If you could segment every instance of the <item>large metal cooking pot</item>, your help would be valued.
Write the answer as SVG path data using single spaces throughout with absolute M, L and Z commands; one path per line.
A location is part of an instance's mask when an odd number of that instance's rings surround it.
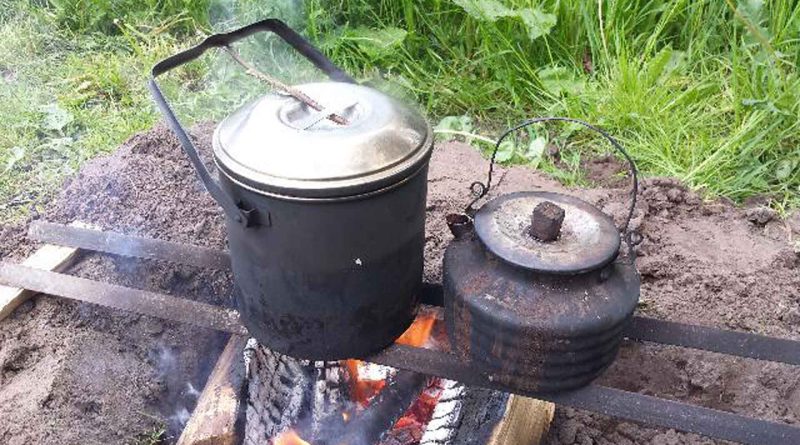
M 427 171 L 433 142 L 430 127 L 419 114 L 374 89 L 360 86 L 279 20 L 268 19 L 230 33 L 211 36 L 198 46 L 160 62 L 153 68 L 150 88 L 164 116 L 178 137 L 209 192 L 225 210 L 235 287 L 235 299 L 247 328 L 260 342 L 277 351 L 302 358 L 328 360 L 364 356 L 391 344 L 410 324 L 415 314 L 422 277 Z M 236 111 L 217 126 L 213 140 L 214 161 L 221 175 L 215 183 L 154 81 L 155 77 L 202 54 L 209 47 L 223 47 L 258 31 L 273 31 L 326 73 L 334 82 L 304 84 L 295 87 L 329 108 L 320 113 L 291 97 L 270 93 Z M 344 126 L 325 119 L 332 111 L 348 120 Z

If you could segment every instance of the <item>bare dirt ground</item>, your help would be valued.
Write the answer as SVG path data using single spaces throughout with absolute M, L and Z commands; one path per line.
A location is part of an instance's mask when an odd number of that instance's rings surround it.
M 43 296 L 21 306 L 9 319 L 0 322 L 0 444 L 84 444 L 135 443 L 164 424 L 173 436 L 186 418 L 225 338 L 205 330 Z M 740 210 L 725 202 L 705 203 L 672 179 L 650 179 L 644 182 L 634 220 L 643 284 L 640 312 L 654 317 L 800 339 L 800 259 L 791 244 L 800 238 L 799 217 L 783 222 L 764 209 Z M 112 156 L 90 162 L 66 187 L 40 218 L 65 223 L 78 219 L 123 232 L 219 248 L 226 246 L 221 213 L 204 191 L 172 135 L 161 126 L 127 140 Z M 603 379 L 604 384 L 788 423 L 800 423 L 800 369 L 668 347 L 626 343 L 619 359 Z M 87 253 L 70 273 L 218 304 L 229 304 L 229 277 L 222 273 Z M 460 143 L 443 143 L 435 150 L 430 172 L 425 279 L 440 280 L 442 252 L 451 238 L 444 222 L 444 214 L 461 210 L 469 199 L 467 185 L 485 175 L 486 163 L 476 151 Z M 589 413 L 559 407 L 547 444 L 676 444 L 715 443 L 699 436 L 640 426 Z M 566 191 L 588 200 L 621 221 L 626 193 L 619 178 L 603 181 L 602 174 L 620 170 L 612 157 L 587 162 L 590 179 L 601 181 L 595 189 Z M 541 188 L 565 191 L 559 184 L 527 168 L 499 168 L 499 182 L 490 195 Z M 24 237 L 25 225 L 0 227 L 0 254 L 3 260 L 21 260 L 36 246 Z M 195 130 L 199 144 L 208 152 L 211 126 L 202 126 Z

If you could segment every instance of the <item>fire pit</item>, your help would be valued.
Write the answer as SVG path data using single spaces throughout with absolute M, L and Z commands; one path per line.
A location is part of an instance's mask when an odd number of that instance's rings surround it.
M 232 395 L 233 404 L 246 403 L 252 413 L 242 426 L 253 426 L 252 440 L 270 438 L 281 441 L 315 439 L 326 431 L 342 431 L 346 440 L 348 434 L 366 434 L 380 441 L 423 441 L 432 434 L 443 434 L 440 421 L 449 417 L 448 405 L 461 405 L 460 414 L 469 403 L 456 395 L 476 387 L 489 388 L 488 394 L 512 393 L 543 398 L 560 404 L 654 425 L 696 432 L 719 438 L 747 443 L 793 443 L 800 440 L 798 429 L 785 424 L 658 398 L 594 383 L 576 390 L 542 392 L 470 365 L 469 354 L 453 354 L 445 347 L 436 351 L 437 329 L 435 322 L 428 346 L 419 348 L 420 340 L 403 339 L 373 355 L 359 357 L 359 361 L 337 362 L 288 358 L 255 343 L 247 347 L 248 365 L 224 369 L 250 369 L 246 397 L 239 397 L 238 390 L 214 392 L 214 382 L 228 384 L 236 380 L 211 379 L 204 395 L 211 394 L 218 399 Z M 248 334 L 237 311 L 220 304 L 212 305 L 118 285 L 4 263 L 0 267 L 0 281 L 22 288 L 199 326 L 233 334 L 231 345 Z M 775 338 L 634 316 L 622 329 L 621 336 L 629 340 L 662 343 L 749 358 L 798 365 L 800 348 L 797 342 Z M 59 245 L 217 269 L 228 269 L 232 261 L 228 253 L 181 244 L 105 232 L 38 223 L 31 226 L 31 237 Z M 431 283 L 414 296 L 429 306 L 443 305 L 448 290 Z M 539 241 L 558 240 L 558 230 L 549 235 L 538 231 L 534 236 Z M 264 388 L 272 388 L 289 395 L 270 395 L 267 401 L 259 401 L 260 394 L 274 394 Z M 229 348 L 223 355 L 233 361 L 240 356 L 236 348 Z M 392 372 L 372 364 L 390 366 L 400 371 Z M 462 433 L 477 437 L 475 431 L 468 428 Z M 559 219 L 557 212 L 548 212 L 553 221 Z M 259 369 L 267 371 L 267 377 L 259 377 Z M 429 309 L 439 318 L 440 309 Z M 362 421 L 365 429 L 353 428 Z M 455 222 L 463 224 L 463 218 L 455 218 Z M 793 259 L 781 257 L 789 265 Z M 431 320 L 422 317 L 423 326 Z M 416 326 L 411 334 L 421 332 Z M 449 239 L 430 241 L 443 243 Z
M 754 432 L 755 436 L 744 436 L 745 443 L 781 443 L 772 434 L 782 432 L 785 425 L 755 422 L 743 415 L 758 416 L 760 412 L 723 407 L 716 410 L 705 410 L 683 403 L 669 402 L 609 387 L 596 387 L 589 391 L 550 398 L 564 407 L 574 406 L 631 419 L 650 425 L 666 425 L 670 428 L 702 432 L 715 437 L 729 437 L 733 430 Z M 160 294 L 86 280 L 80 281 L 80 287 L 75 288 L 66 274 L 47 274 L 41 282 L 36 279 L 38 272 L 16 269 L 7 269 L 8 263 L 4 263 L 0 275 L 2 282 L 125 310 L 145 313 L 155 317 L 172 317 L 184 323 L 199 324 L 239 335 L 247 334 L 227 311 L 182 300 L 177 310 L 170 310 L 175 304 L 175 298 L 164 299 Z M 208 274 L 203 270 L 228 268 L 227 253 L 181 244 L 95 231 L 85 231 L 48 224 L 37 223 L 31 226 L 30 238 L 61 245 L 75 246 L 90 250 L 109 251 L 118 255 L 137 256 L 157 261 L 146 270 L 154 270 L 162 260 L 198 265 L 203 275 Z M 796 344 L 750 334 L 635 317 L 633 325 L 625 335 L 628 339 L 663 342 L 694 348 L 712 349 L 723 353 L 789 363 L 798 357 Z M 447 239 L 444 214 L 457 210 L 462 199 L 452 199 L 451 191 L 471 175 L 471 171 L 458 172 L 458 165 L 481 166 L 484 161 L 468 147 L 448 145 L 440 153 L 432 178 L 431 212 L 438 217 L 430 219 L 428 262 L 435 265 L 442 248 L 436 246 Z M 437 353 L 432 356 L 407 353 L 406 346 L 393 346 L 383 354 L 371 357 L 370 361 L 447 376 L 466 383 L 465 391 L 481 391 L 478 386 L 498 387 L 490 381 L 477 379 L 475 375 L 460 369 L 448 356 Z M 708 365 L 726 369 L 730 367 L 715 364 L 729 362 L 683 350 L 674 350 L 666 357 L 646 345 L 631 345 L 629 340 L 626 349 L 625 366 L 647 367 L 646 363 L 636 365 L 636 357 L 650 357 L 665 372 L 672 373 L 680 363 L 703 364 L 697 360 L 709 361 Z M 101 207 L 91 205 L 83 218 L 96 222 L 101 217 L 111 217 L 114 222 L 131 212 L 129 199 L 116 204 L 112 202 Z M 725 217 L 732 236 L 743 237 L 762 246 L 766 245 L 761 237 L 747 232 L 747 221 L 732 210 L 718 217 L 712 217 L 715 224 L 725 224 L 720 218 Z M 116 181 L 120 173 L 103 165 L 81 197 L 103 196 L 110 181 Z M 613 366 L 609 378 L 602 381 L 623 389 L 662 394 L 663 388 L 642 384 L 639 377 L 633 384 L 644 385 L 641 390 L 628 386 L 632 374 L 616 375 L 619 368 Z M 521 169 L 501 170 L 503 177 L 500 188 L 512 191 L 527 188 L 530 173 Z M 783 283 L 793 274 L 790 263 L 783 262 L 764 278 L 774 282 Z M 643 195 L 651 206 L 664 205 L 655 194 L 664 189 L 662 182 L 649 183 Z M 751 363 L 748 368 L 737 371 L 747 378 L 755 379 L 763 372 L 757 363 Z M 586 423 L 587 414 L 565 419 L 562 415 L 557 428 L 566 428 L 577 419 Z M 435 286 L 428 289 L 425 301 L 441 305 L 441 293 L 437 298 Z M 765 389 L 760 395 L 778 408 L 790 403 L 779 398 L 771 398 Z M 645 257 L 646 272 L 650 278 L 655 272 L 653 260 L 660 260 L 659 256 Z M 640 427 L 603 418 L 602 425 L 625 425 L 625 434 Z M 707 402 L 674 394 L 670 398 L 699 404 Z M 177 227 L 163 233 L 175 233 L 181 241 L 187 236 Z M 432 267 L 425 276 L 430 280 L 436 280 L 438 272 Z M 693 246 L 702 245 L 701 238 L 683 234 L 693 241 Z M 120 154 L 127 157 L 139 156 L 126 149 Z M 672 243 L 661 247 L 673 253 L 676 248 Z M 141 178 L 144 185 L 153 174 L 147 172 Z M 159 153 L 170 145 L 153 145 Z M 159 165 L 153 162 L 131 165 L 138 170 L 138 165 Z M 212 394 L 227 394 L 225 391 L 203 391 Z M 190 190 L 194 185 L 190 180 L 183 189 Z M 615 431 L 609 431 L 601 434 L 613 438 Z M 764 369 L 775 376 L 773 366 Z M 241 357 L 241 348 L 231 356 Z M 181 170 L 187 175 L 188 167 L 184 165 Z M 648 227 L 646 233 L 653 233 L 653 227 Z M 785 376 L 797 375 L 787 370 Z M 659 291 L 651 285 L 650 292 Z M 687 409 L 692 416 L 684 416 Z M 588 191 L 583 196 L 594 196 Z M 193 295 L 187 289 L 184 295 Z M 143 198 L 141 194 L 130 197 Z M 755 290 L 764 288 L 762 283 Z M 212 422 L 200 422 L 208 426 Z
M 545 432 L 553 413 L 553 404 L 532 399 L 510 396 L 506 393 L 467 387 L 455 381 L 395 369 L 353 359 L 340 362 L 313 362 L 295 359 L 273 352 L 251 340 L 246 350 L 248 377 L 244 444 L 250 445 L 272 443 L 276 445 L 333 444 L 366 445 L 440 445 L 465 443 L 506 444 L 537 444 Z M 446 337 L 438 311 L 426 310 L 396 342 L 404 345 L 437 349 L 446 347 Z

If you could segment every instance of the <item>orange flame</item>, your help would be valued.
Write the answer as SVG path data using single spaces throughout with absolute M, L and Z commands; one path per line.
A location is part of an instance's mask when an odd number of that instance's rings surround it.
M 273 439 L 273 445 L 310 445 L 310 443 L 304 440 L 293 430 L 289 429 L 281 433 Z
M 363 362 L 360 360 L 350 359 L 345 361 L 345 365 L 351 378 L 351 398 L 365 408 L 368 404 L 370 399 L 382 390 L 386 383 L 385 380 L 372 380 L 359 378 L 359 365 Z
M 351 378 L 351 385 L 352 399 L 364 407 L 368 405 L 370 400 L 384 388 L 386 380 L 377 380 L 363 379 L 359 377 L 359 366 L 362 362 L 359 360 L 351 359 L 344 362 Z M 396 341 L 396 343 L 405 345 L 418 347 L 423 345 L 430 338 L 436 319 L 435 315 L 431 313 L 422 313 L 416 318 L 412 324 Z
M 425 343 L 431 335 L 436 319 L 434 315 L 430 313 L 422 313 L 416 318 L 412 324 L 396 341 L 395 343 L 410 346 L 419 347 L 425 344 Z

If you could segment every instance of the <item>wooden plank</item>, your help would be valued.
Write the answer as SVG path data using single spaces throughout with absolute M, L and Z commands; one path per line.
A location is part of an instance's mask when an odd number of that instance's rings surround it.
M 24 260 L 22 264 L 26 266 L 38 269 L 50 271 L 61 271 L 70 265 L 75 257 L 79 249 L 71 247 L 58 246 L 49 244 L 45 244 Z M 19 288 L 0 285 L 0 321 L 7 317 L 21 304 L 33 296 L 37 294 L 37 292 Z M 76 227 L 90 227 L 89 225 L 78 222 L 70 224 Z
M 191 417 L 178 440 L 177 445 L 239 445 L 241 437 L 237 428 L 237 422 L 243 409 L 242 398 L 242 392 L 245 380 L 245 366 L 243 362 L 243 352 L 246 342 L 246 338 L 242 336 L 232 335 L 217 362 L 209 377 Z
M 505 417 L 497 424 L 487 444 L 488 445 L 540 445 L 548 431 L 554 415 L 555 407 L 554 403 L 511 394 L 506 407 Z

